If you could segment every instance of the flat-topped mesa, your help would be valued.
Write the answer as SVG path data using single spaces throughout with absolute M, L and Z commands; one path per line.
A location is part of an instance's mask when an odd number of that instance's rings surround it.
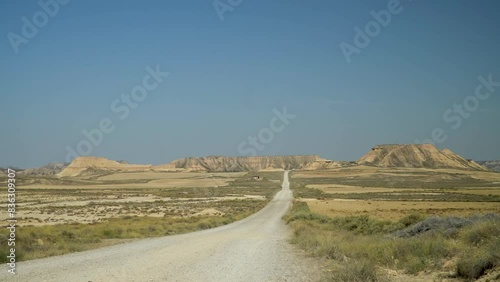
M 160 172 L 173 172 L 177 171 L 194 172 L 203 172 L 207 171 L 216 172 L 240 172 L 247 171 L 280 170 L 305 169 L 307 170 L 324 169 L 339 167 L 339 163 L 324 159 L 316 155 L 299 155 L 295 156 L 271 156 L 237 157 L 214 156 L 202 157 L 191 157 L 178 159 L 166 164 L 154 166 L 150 165 L 135 165 L 106 159 L 97 157 L 80 157 L 76 158 L 62 171 L 57 175 L 62 177 L 67 176 L 77 176 L 90 175 L 109 172 L 155 171 Z
M 98 171 L 146 171 L 151 169 L 153 167 L 150 165 L 146 165 L 126 164 L 104 158 L 98 157 L 77 157 L 63 170 L 57 175 L 62 177 L 67 176 L 76 176 L 88 173 L 92 173 Z
M 277 169 L 284 169 L 288 170 L 293 169 L 302 169 L 317 161 L 322 160 L 319 156 L 313 155 L 306 155 L 302 156 L 265 156 L 243 157 L 207 156 L 209 157 L 193 157 L 178 159 L 169 164 L 171 167 L 175 167 L 177 169 L 182 169 L 190 171 L 206 171 L 227 172 L 250 171 L 268 170 Z
M 452 168 L 457 169 L 480 170 L 488 171 L 488 169 L 471 160 L 467 160 L 448 149 L 440 150 L 431 144 L 390 144 L 388 145 L 379 145 L 372 148 L 372 150 L 358 160 L 358 164 L 367 165 L 372 165 L 386 167 L 398 167 L 421 168 Z

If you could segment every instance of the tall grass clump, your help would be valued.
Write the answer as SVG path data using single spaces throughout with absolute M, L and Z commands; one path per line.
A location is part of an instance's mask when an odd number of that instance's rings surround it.
M 491 220 L 485 220 L 477 223 L 467 228 L 460 233 L 459 237 L 464 247 L 459 256 L 456 269 L 458 276 L 471 280 L 479 278 L 490 269 L 500 266 L 500 220 L 496 219 Z

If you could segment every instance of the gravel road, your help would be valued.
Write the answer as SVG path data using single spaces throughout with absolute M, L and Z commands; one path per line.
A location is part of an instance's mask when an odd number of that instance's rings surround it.
M 249 217 L 237 222 L 216 228 L 192 233 L 143 240 L 77 253 L 17 263 L 17 276 L 8 273 L 6 265 L 0 275 L 0 281 L 121 281 L 232 281 L 317 281 L 318 267 L 305 258 L 286 241 L 290 232 L 281 219 L 291 206 L 293 195 L 289 188 L 288 172 L 285 172 L 282 189 L 266 207 Z

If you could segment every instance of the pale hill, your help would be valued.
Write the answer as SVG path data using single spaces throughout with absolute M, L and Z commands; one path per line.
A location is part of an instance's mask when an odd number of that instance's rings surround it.
M 376 146 L 364 156 L 358 160 L 358 163 L 364 165 L 372 165 L 386 167 L 399 167 L 422 168 L 448 168 L 461 169 L 484 170 L 489 170 L 473 161 L 467 160 L 447 149 L 441 150 L 437 149 L 434 145 L 428 144 L 409 144 L 407 145 L 393 144 L 391 145 L 380 145 Z
M 66 163 L 59 163 L 55 162 L 57 163 L 50 163 L 44 166 L 36 168 L 27 169 L 19 173 L 20 175 L 35 176 L 46 176 L 55 175 L 59 173 L 70 164 Z
M 67 176 L 71 176 L 92 175 L 98 173 L 112 172 L 121 171 L 125 172 L 132 171 L 144 171 L 151 170 L 152 166 L 150 165 L 139 165 L 127 164 L 103 158 L 97 157 L 77 157 L 63 170 L 57 175 L 63 177 Z

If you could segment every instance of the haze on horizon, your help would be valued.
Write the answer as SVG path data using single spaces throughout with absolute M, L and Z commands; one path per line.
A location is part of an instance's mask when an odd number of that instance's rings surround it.
M 34 167 L 66 160 L 69 148 L 77 150 L 78 144 L 96 129 L 105 130 L 98 145 L 92 145 L 89 155 L 146 164 L 164 164 L 181 157 L 219 155 L 231 156 L 258 155 L 316 155 L 335 160 L 356 160 L 377 144 L 413 143 L 431 138 L 443 140 L 435 146 L 449 149 L 469 159 L 482 160 L 500 160 L 500 63 L 499 2 L 494 0 L 476 1 L 399 1 L 398 11 L 364 47 L 355 46 L 356 26 L 363 30 L 374 18 L 373 14 L 387 9 L 392 0 L 362 1 L 243 1 L 220 16 L 211 1 L 71 1 L 67 4 L 58 4 L 58 10 L 34 35 L 15 47 L 11 43 L 12 33 L 22 36 L 24 17 L 32 23 L 34 14 L 44 10 L 37 2 L 7 0 L 0 3 L 0 58 L 1 66 L 0 87 L 2 101 L 0 105 L 0 166 Z M 139 101 L 131 101 L 129 96 L 139 85 L 148 90 Z M 346 57 L 341 47 L 343 42 L 358 48 L 358 52 Z M 258 138 L 260 132 L 266 141 L 253 146 L 249 135 Z M 482 97 L 477 99 L 478 86 Z

